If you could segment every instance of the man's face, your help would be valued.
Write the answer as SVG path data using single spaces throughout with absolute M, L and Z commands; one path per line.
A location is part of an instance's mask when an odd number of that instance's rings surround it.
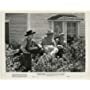
M 32 39 L 33 38 L 33 34 L 31 35 L 30 36 L 29 34 L 28 39 Z
M 51 38 L 50 39 L 54 38 L 54 35 L 52 34 L 47 36 L 49 37 L 47 38 Z

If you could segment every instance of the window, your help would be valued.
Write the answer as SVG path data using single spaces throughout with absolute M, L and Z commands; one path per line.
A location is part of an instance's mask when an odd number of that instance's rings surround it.
M 62 26 L 62 22 L 57 22 L 59 21 L 55 22 L 54 23 L 54 31 L 57 36 L 58 34 L 63 32 Z
M 67 22 L 67 35 L 72 35 L 72 36 L 77 34 L 77 22 Z

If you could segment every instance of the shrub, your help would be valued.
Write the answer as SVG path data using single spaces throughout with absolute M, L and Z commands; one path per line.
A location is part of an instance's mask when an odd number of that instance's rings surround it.
M 72 41 L 74 42 L 70 45 L 68 44 L 66 48 L 66 50 L 62 57 L 51 57 L 50 55 L 46 54 L 45 54 L 40 57 L 36 56 L 36 57 L 34 60 L 32 57 L 32 71 L 35 72 L 84 72 L 85 70 L 85 40 L 83 38 L 79 38 L 79 39 L 76 40 L 78 41 Z M 21 56 L 18 57 L 8 56 L 6 58 L 6 67 L 7 71 L 23 71 L 24 67 L 25 66 L 19 67 L 21 66 L 20 63 L 20 59 L 23 59 L 19 57 Z M 19 47 L 18 43 L 14 42 L 13 41 L 11 45 L 13 46 L 14 50 L 15 49 Z
M 10 48 L 17 49 L 21 46 L 20 45 L 16 40 L 11 40 L 10 46 L 12 47 Z

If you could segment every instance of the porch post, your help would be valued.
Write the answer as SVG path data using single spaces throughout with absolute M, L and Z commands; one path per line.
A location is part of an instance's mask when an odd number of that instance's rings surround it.
M 55 31 L 54 30 L 54 21 L 51 21 L 51 30 Z
M 67 42 L 67 22 L 65 21 L 63 21 L 62 24 L 64 36 L 65 41 Z
M 79 37 L 80 33 L 80 22 L 77 22 L 77 37 Z
M 30 22 L 30 13 L 28 13 L 27 16 L 27 31 L 31 29 Z

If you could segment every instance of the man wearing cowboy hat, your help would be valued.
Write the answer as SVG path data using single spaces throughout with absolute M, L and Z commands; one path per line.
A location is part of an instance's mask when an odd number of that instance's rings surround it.
M 42 40 L 42 43 L 41 43 L 46 52 L 47 52 L 52 56 L 54 56 L 58 51 L 58 49 L 56 47 L 56 43 L 54 39 L 54 32 L 50 30 L 46 33 L 46 38 L 45 36 Z
M 26 32 L 24 41 L 22 42 L 21 46 L 20 50 L 21 48 L 21 50 L 24 54 L 24 59 L 22 60 L 22 64 L 26 69 L 25 70 L 26 72 L 30 70 L 31 72 L 32 68 L 32 64 L 30 63 L 32 63 L 31 58 L 31 52 L 36 49 L 37 49 L 37 45 L 33 39 L 33 35 L 37 32 L 33 32 L 32 30 L 30 30 Z

